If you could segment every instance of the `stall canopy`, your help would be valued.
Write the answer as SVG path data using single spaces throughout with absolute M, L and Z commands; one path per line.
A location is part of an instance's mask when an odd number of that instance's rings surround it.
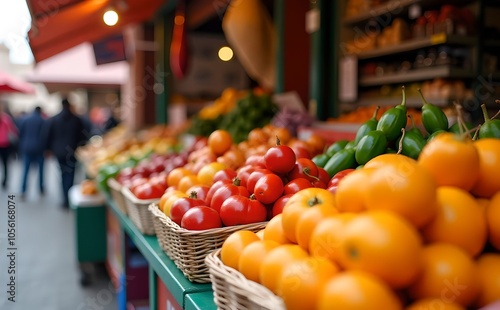
M 7 92 L 12 93 L 12 92 L 16 93 L 35 94 L 35 88 L 30 84 L 16 78 L 16 77 L 12 76 L 6 72 L 0 71 L 0 93 L 4 93 Z
M 152 18 L 155 13 L 167 2 L 174 0 L 71 0 L 60 1 L 26 0 L 32 16 L 32 27 L 28 34 L 31 47 L 36 63 L 84 42 L 92 42 L 120 32 L 124 26 L 133 23 L 139 23 Z M 102 21 L 103 13 L 112 7 L 119 15 L 119 22 L 114 26 L 108 26 Z

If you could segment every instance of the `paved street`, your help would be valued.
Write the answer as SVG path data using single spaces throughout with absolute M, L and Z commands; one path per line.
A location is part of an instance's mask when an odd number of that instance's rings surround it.
M 46 194 L 42 197 L 38 194 L 37 183 L 37 168 L 32 168 L 26 201 L 22 202 L 19 197 L 21 181 L 21 162 L 13 159 L 10 164 L 8 190 L 1 190 L 0 199 L 0 310 L 82 310 L 93 309 L 100 310 L 117 309 L 114 289 L 104 272 L 97 273 L 92 284 L 85 288 L 80 285 L 80 273 L 79 264 L 76 257 L 76 251 L 74 227 L 74 213 L 69 210 L 63 210 L 60 206 L 61 200 L 60 177 L 58 171 L 57 163 L 52 159 L 46 160 L 45 177 Z M 8 207 L 10 202 L 11 210 L 15 203 L 16 221 L 16 233 L 15 270 L 16 274 L 15 285 L 15 304 L 7 300 L 10 280 L 8 266 L 11 266 L 7 242 Z M 80 172 L 76 179 L 76 184 L 82 180 L 84 174 Z M 14 199 L 9 199 L 9 195 L 15 195 Z

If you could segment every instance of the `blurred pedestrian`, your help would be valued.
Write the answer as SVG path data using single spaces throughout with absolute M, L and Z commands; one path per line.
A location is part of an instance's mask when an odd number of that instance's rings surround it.
M 72 112 L 70 102 L 66 98 L 62 100 L 62 111 L 56 115 L 48 119 L 44 139 L 47 146 L 46 148 L 51 151 L 58 161 L 61 173 L 61 177 L 63 194 L 63 201 L 62 205 L 65 209 L 69 207 L 69 196 L 68 198 L 69 189 L 73 186 L 74 182 L 75 171 L 77 163 L 75 152 L 78 146 L 82 145 L 86 141 L 85 128 L 83 120 Z
M 12 151 L 15 147 L 17 143 L 18 137 L 18 130 L 12 118 L 5 111 L 6 107 L 4 102 L 0 102 L 0 156 L 2 163 L 4 172 L 2 182 L 2 188 L 5 189 L 7 188 L 8 176 L 8 163 L 9 157 Z
M 21 187 L 21 199 L 24 199 L 27 191 L 27 182 L 30 166 L 33 162 L 38 165 L 39 174 L 38 183 L 39 193 L 43 196 L 44 192 L 44 145 L 42 141 L 42 130 L 45 122 L 46 122 L 42 114 L 41 107 L 37 106 L 32 113 L 20 118 L 19 123 L 19 150 L 23 163 L 23 175 Z

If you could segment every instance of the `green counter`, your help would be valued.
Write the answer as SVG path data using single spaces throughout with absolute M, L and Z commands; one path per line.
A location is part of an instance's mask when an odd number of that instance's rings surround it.
M 124 231 L 131 239 L 148 262 L 150 269 L 150 277 L 158 276 L 180 307 L 184 309 L 201 309 L 208 310 L 216 308 L 213 298 L 212 288 L 210 283 L 204 284 L 194 283 L 188 280 L 176 266 L 174 262 L 166 255 L 160 246 L 156 236 L 151 236 L 143 235 L 127 216 L 122 213 L 115 205 L 112 199 L 108 195 L 107 200 L 107 204 L 112 212 L 119 220 L 121 226 Z M 150 309 L 158 309 L 158 300 L 157 287 L 155 279 L 150 279 Z

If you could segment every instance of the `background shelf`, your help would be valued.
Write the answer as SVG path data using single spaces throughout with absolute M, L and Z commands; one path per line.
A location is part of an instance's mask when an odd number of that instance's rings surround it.
M 473 71 L 445 66 L 441 66 L 435 67 L 414 70 L 393 74 L 388 74 L 383 76 L 361 77 L 359 81 L 359 86 L 378 86 L 388 84 L 400 83 L 418 81 L 437 78 L 451 77 L 458 78 L 471 78 L 475 76 Z

